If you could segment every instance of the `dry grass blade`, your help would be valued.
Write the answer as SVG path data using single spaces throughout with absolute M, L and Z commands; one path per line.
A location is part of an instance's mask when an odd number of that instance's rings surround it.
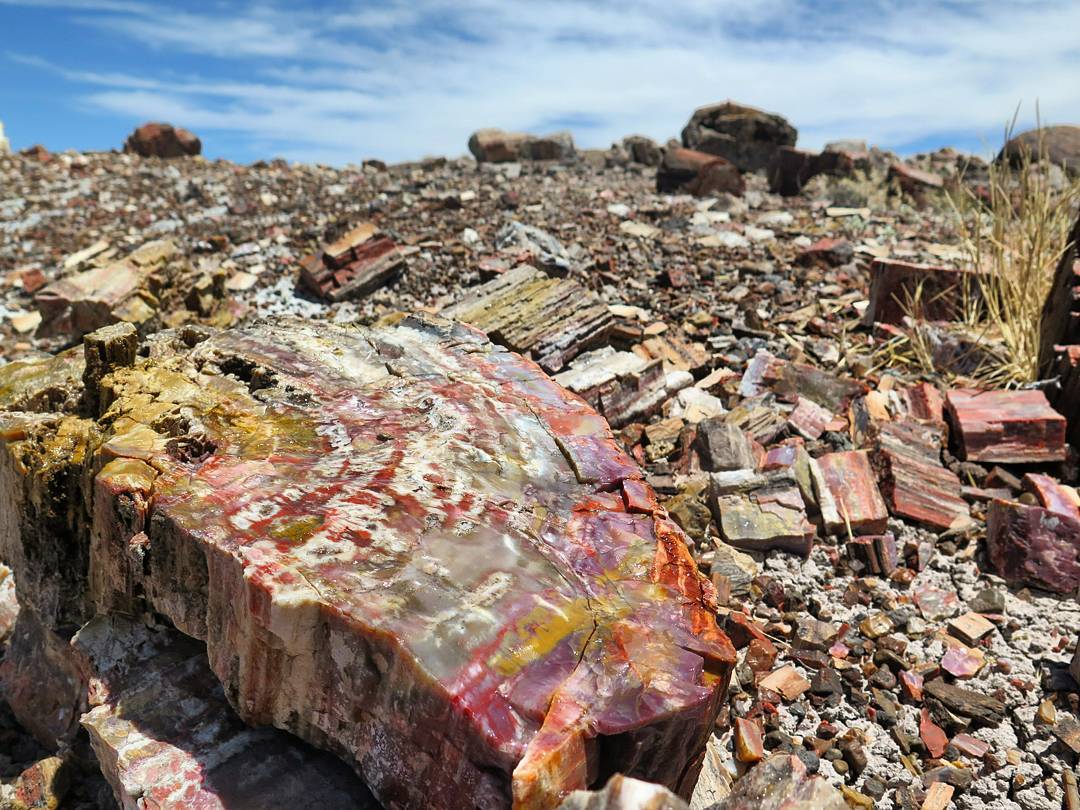
M 978 295 L 969 289 L 964 318 L 969 328 L 983 330 L 983 334 L 993 334 L 1003 346 L 999 368 L 985 368 L 977 377 L 985 382 L 1015 386 L 1038 380 L 1039 337 L 1042 309 L 1080 203 L 1080 180 L 1067 180 L 1064 174 L 1038 160 L 1045 152 L 1041 134 L 1037 150 L 1023 149 L 1017 162 L 1004 161 L 991 163 L 987 185 L 978 189 L 962 184 L 949 196 L 967 263 L 974 269 L 982 271 Z M 1005 133 L 1006 142 L 1012 138 L 1015 116 Z

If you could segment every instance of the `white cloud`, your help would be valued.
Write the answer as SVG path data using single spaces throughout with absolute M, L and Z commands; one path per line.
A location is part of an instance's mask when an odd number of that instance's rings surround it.
M 912 1 L 899 6 L 882 0 L 822 4 L 804 0 L 638 0 L 535 3 L 528 0 L 438 0 L 345 4 L 318 11 L 260 5 L 199 13 L 115 0 L 47 0 L 75 12 L 73 19 L 147 50 L 147 73 L 122 76 L 99 65 L 55 65 L 68 79 L 97 87 L 78 103 L 132 118 L 162 118 L 198 130 L 212 155 L 215 130 L 273 146 L 288 158 L 344 162 L 372 155 L 390 159 L 462 153 L 469 132 L 484 125 L 527 130 L 571 120 L 579 145 L 604 146 L 633 131 L 664 139 L 678 133 L 693 107 L 729 97 L 783 113 L 800 129 L 800 145 L 815 147 L 834 137 L 862 137 L 888 146 L 931 135 L 966 133 L 995 142 L 1015 105 L 1023 100 L 1028 121 L 1038 98 L 1044 119 L 1058 122 L 1080 110 L 1075 31 L 1080 29 L 1080 5 L 1070 0 Z M 168 53 L 203 56 L 195 74 L 177 80 Z

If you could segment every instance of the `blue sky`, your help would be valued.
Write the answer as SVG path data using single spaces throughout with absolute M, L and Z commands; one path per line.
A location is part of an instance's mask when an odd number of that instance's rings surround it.
M 0 0 L 0 117 L 15 148 L 41 142 L 51 149 L 113 149 L 142 120 L 163 120 L 188 127 L 202 137 L 205 154 L 244 162 L 273 157 L 341 164 L 373 156 L 393 161 L 437 154 L 462 155 L 470 131 L 485 126 L 536 131 L 570 128 L 579 145 L 603 147 L 631 132 L 663 140 L 677 135 L 694 107 L 728 98 L 782 113 L 799 129 L 799 144 L 813 149 L 832 139 L 858 137 L 904 153 L 950 145 L 982 153 L 999 145 L 1004 125 L 1020 103 L 1020 123 L 1031 124 L 1038 101 L 1044 123 L 1080 123 L 1080 3 L 1075 0 L 974 0 L 883 2 L 876 0 L 599 0 L 580 2 L 528 0 L 439 0 L 258 3 L 134 0 Z

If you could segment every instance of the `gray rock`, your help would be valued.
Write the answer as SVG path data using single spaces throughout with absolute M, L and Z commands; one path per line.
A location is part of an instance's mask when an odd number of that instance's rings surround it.
M 559 810 L 687 810 L 688 806 L 681 798 L 662 786 L 615 774 L 611 778 L 603 789 L 598 791 L 574 791 L 559 806 Z

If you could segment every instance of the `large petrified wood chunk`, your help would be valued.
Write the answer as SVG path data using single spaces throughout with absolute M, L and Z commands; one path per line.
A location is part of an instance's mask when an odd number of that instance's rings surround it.
M 165 629 L 154 629 L 117 617 L 97 617 L 81 629 L 73 639 L 71 658 L 79 664 L 89 685 L 90 710 L 80 718 L 102 769 L 123 810 L 143 808 L 199 808 L 203 810 L 246 808 L 289 810 L 299 807 L 317 807 L 326 810 L 375 810 L 377 803 L 349 767 L 330 754 L 316 750 L 285 733 L 265 727 L 253 729 L 242 722 L 227 703 L 221 686 L 209 669 L 204 644 Z
M 948 418 L 954 429 L 953 435 L 962 458 L 970 461 L 1008 463 L 1036 463 L 1065 460 L 1066 419 L 1050 407 L 1044 393 L 1039 390 L 1010 390 L 990 391 L 960 389 L 949 391 L 946 398 Z
M 990 505 L 987 515 L 987 550 L 988 556 L 997 573 L 1011 583 L 1025 584 L 1063 593 L 1073 593 L 1080 585 L 1080 518 L 1040 506 L 1030 506 L 1005 500 L 995 500 Z
M 469 291 L 457 302 L 441 312 L 445 316 L 483 330 L 494 342 L 533 358 L 548 372 L 557 372 L 583 350 L 596 347 L 613 325 L 613 317 L 601 301 L 575 281 L 548 277 L 545 273 L 528 265 L 519 266 Z
M 21 414 L 41 434 L 3 433 L 2 456 L 25 458 L 28 479 L 38 475 L 25 442 L 47 440 L 67 420 L 89 425 L 93 436 L 81 500 L 90 507 L 90 595 L 100 609 L 149 607 L 166 616 L 184 633 L 206 641 L 212 668 L 239 714 L 250 723 L 275 725 L 354 761 L 384 805 L 420 808 L 437 794 L 451 807 L 498 806 L 549 807 L 571 790 L 603 784 L 614 771 L 654 781 L 689 795 L 734 662 L 732 646 L 716 626 L 714 589 L 697 571 L 684 539 L 596 412 L 548 379 L 535 364 L 494 346 L 473 330 L 441 320 L 409 318 L 394 327 L 366 331 L 293 321 L 262 323 L 242 331 L 155 335 L 130 367 L 116 368 L 98 383 L 107 411 L 96 420 Z

